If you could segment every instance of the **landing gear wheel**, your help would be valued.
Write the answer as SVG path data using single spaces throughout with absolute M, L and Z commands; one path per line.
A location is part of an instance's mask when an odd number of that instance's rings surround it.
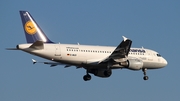
M 148 80 L 150 78 L 148 76 L 144 76 L 143 78 L 144 80 Z
M 88 81 L 91 80 L 91 75 L 87 74 L 83 76 L 84 81 Z

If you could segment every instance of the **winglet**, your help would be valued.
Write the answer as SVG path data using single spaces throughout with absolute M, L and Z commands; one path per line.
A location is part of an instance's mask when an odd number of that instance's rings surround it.
M 33 64 L 37 63 L 37 61 L 33 59 L 32 58 Z
M 125 41 L 129 38 L 127 38 L 124 36 L 122 36 L 125 43 Z

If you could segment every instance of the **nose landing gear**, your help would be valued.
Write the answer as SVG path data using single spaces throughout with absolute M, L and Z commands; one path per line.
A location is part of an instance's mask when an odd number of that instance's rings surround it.
M 144 75 L 143 79 L 146 80 L 150 79 L 148 78 L 150 77 L 146 76 L 146 72 L 147 68 L 143 68 L 142 70 Z

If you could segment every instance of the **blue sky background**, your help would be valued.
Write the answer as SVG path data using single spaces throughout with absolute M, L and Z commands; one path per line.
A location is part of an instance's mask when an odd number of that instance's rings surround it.
M 179 63 L 180 23 L 180 0 L 112 0 L 114 1 L 106 0 L 38 0 L 0 0 L 0 41 L 1 45 L 0 52 L 1 59 L 0 68 L 0 101 L 79 101 L 145 101 L 172 101 L 170 100 L 176 101 L 180 99 L 180 82 L 179 71 L 180 73 Z M 168 66 L 162 69 L 156 70 L 148 70 L 146 74 L 150 77 L 148 81 L 143 80 L 143 71 L 119 70 L 114 70 L 111 77 L 103 79 L 92 75 L 92 80 L 88 82 L 84 82 L 82 78 L 85 73 L 85 69 L 76 69 L 75 67 L 65 68 L 62 66 L 51 68 L 47 65 L 39 64 L 33 65 L 31 61 L 32 58 L 43 61 L 44 59 L 19 51 L 8 51 L 4 48 L 14 47 L 18 44 L 26 42 L 24 33 L 19 13 L 19 10 L 28 10 L 50 39 L 56 42 L 67 43 L 75 43 L 94 45 L 117 46 L 122 40 L 122 35 L 123 35 L 129 38 L 133 41 L 132 47 L 142 47 L 152 49 L 158 51 L 168 62 Z

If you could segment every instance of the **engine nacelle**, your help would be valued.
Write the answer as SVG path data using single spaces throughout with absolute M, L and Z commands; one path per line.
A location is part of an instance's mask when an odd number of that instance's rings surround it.
M 106 69 L 101 70 L 97 69 L 93 69 L 89 71 L 91 73 L 95 75 L 95 76 L 102 77 L 110 77 L 112 73 L 113 72 L 109 69 L 106 70 Z
M 143 65 L 143 61 L 137 58 L 130 58 L 132 59 L 128 59 L 126 62 L 122 62 L 120 65 L 124 66 L 128 69 L 133 70 L 138 70 L 142 69 Z

